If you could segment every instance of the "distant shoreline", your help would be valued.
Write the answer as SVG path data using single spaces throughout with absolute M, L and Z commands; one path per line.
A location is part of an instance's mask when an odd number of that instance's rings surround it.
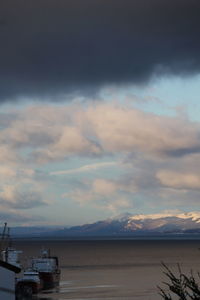
M 133 240 L 137 241 L 138 240 L 151 241 L 174 240 L 172 241 L 181 240 L 187 240 L 185 241 L 192 240 L 200 240 L 200 234 L 198 233 L 193 233 L 191 234 L 161 234 L 163 235 L 157 234 L 144 235 L 126 236 L 75 236 L 61 237 L 51 236 L 47 237 L 41 236 L 12 236 L 12 240 L 15 241 L 26 240 L 39 241 L 43 240 L 48 241 L 102 241 L 129 240 Z

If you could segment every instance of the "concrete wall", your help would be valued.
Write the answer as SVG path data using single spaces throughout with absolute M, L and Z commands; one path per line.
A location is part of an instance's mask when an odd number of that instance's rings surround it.
M 3 300 L 15 300 L 15 274 L 14 272 L 4 268 L 5 267 L 0 266 L 0 299 Z

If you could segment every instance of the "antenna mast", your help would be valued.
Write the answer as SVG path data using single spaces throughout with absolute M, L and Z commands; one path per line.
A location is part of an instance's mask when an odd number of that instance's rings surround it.
M 4 250 L 4 246 L 6 242 L 9 237 L 9 228 L 7 228 L 7 222 L 5 222 L 4 225 L 3 231 L 1 235 L 0 248 L 1 251 Z

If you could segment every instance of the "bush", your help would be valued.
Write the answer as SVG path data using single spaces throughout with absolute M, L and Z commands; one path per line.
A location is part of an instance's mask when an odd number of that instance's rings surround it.
M 176 299 L 183 300 L 200 300 L 200 288 L 198 283 L 197 280 L 200 279 L 200 274 L 198 271 L 197 274 L 197 279 L 194 278 L 192 270 L 190 272 L 189 276 L 188 276 L 181 271 L 180 265 L 178 265 L 178 275 L 175 275 L 163 262 L 162 264 L 165 270 L 164 273 L 167 277 L 169 281 L 170 282 L 164 282 L 164 283 L 168 288 L 168 292 L 166 292 L 163 288 L 159 287 L 158 286 L 159 292 L 163 299 L 168 300 Z M 175 296 L 175 298 L 171 297 Z

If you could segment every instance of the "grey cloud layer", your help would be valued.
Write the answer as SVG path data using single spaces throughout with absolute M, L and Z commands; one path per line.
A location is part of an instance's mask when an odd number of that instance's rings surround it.
M 35 221 L 37 225 L 38 220 L 39 221 L 42 221 L 43 219 L 39 217 L 26 215 L 24 214 L 20 214 L 15 211 L 8 210 L 10 211 L 8 212 L 4 211 L 3 212 L 1 208 L 1 218 L 0 220 L 2 225 L 5 220 L 8 222 L 12 222 L 22 224 L 22 223 L 26 224 L 33 221 L 34 223 Z
M 156 72 L 179 74 L 199 72 L 200 68 L 200 20 L 199 16 L 200 8 L 200 2 L 196 0 L 177 0 L 171 1 L 147 0 L 108 0 L 61 0 L 25 1 L 3 0 L 0 5 L 0 35 L 1 39 L 0 56 L 0 97 L 1 101 L 22 96 L 39 96 L 48 97 L 71 92 L 89 91 L 97 89 L 106 84 L 119 83 L 143 82 L 147 80 Z

